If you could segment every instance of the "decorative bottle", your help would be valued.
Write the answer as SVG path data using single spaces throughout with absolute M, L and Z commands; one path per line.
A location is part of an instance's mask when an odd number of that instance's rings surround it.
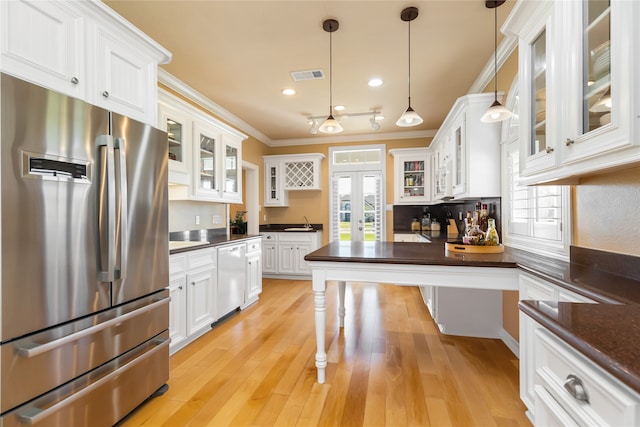
M 489 218 L 488 221 L 488 227 L 485 238 L 485 245 L 490 246 L 495 246 L 499 245 L 499 237 L 497 231 L 495 227 L 495 219 L 493 218 Z

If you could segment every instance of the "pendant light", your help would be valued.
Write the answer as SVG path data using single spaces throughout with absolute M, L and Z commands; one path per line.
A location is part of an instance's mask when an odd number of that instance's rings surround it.
M 408 107 L 395 124 L 402 127 L 409 127 L 418 125 L 422 123 L 423 119 L 415 112 L 411 106 L 411 60 L 410 62 L 411 54 L 411 41 L 410 24 L 418 15 L 418 9 L 415 7 L 408 7 L 403 9 L 400 16 L 402 21 L 408 22 L 408 53 L 409 51 L 408 60 Z
M 333 19 L 328 19 L 323 22 L 323 29 L 330 34 L 330 109 L 328 118 L 324 122 L 318 130 L 323 133 L 327 133 L 332 134 L 339 133 L 343 131 L 343 129 L 339 122 L 333 117 L 332 113 L 333 109 L 332 100 L 332 33 L 338 30 L 339 24 L 337 20 Z
M 502 121 L 512 117 L 513 113 L 501 104 L 497 99 L 497 9 L 500 5 L 504 4 L 506 0 L 486 0 L 485 3 L 486 8 L 494 8 L 494 102 L 481 118 L 481 122 L 490 123 Z

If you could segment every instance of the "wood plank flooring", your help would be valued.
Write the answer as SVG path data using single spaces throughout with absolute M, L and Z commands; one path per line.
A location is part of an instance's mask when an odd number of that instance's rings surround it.
M 357 283 L 347 283 L 345 328 L 341 333 L 337 325 L 337 286 L 330 282 L 327 292 L 327 331 L 326 335 L 328 362 L 325 385 L 316 383 L 314 315 L 311 282 L 263 279 L 263 292 L 258 303 L 228 319 L 199 339 L 171 357 L 169 388 L 166 394 L 149 401 L 123 421 L 122 427 L 153 426 L 415 426 L 530 426 L 518 389 L 518 360 L 500 340 L 446 336 L 439 333 L 424 304 L 417 288 Z

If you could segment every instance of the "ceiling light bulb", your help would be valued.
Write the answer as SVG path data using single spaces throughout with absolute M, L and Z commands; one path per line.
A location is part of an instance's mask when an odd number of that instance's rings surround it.
M 335 111 L 342 111 L 346 109 L 347 108 L 343 105 L 336 105 L 334 108 Z
M 480 120 L 485 123 L 490 123 L 502 121 L 507 119 L 513 116 L 513 113 L 506 108 L 499 102 L 496 100 L 484 114 Z
M 287 88 L 282 90 L 282 94 L 290 96 L 291 95 L 293 95 L 297 92 L 293 89 Z
M 402 127 L 407 127 L 416 126 L 422 123 L 423 119 L 409 106 L 407 109 L 396 122 L 396 125 Z
M 373 79 L 372 79 L 368 82 L 368 86 L 373 87 L 377 87 L 381 86 L 383 82 L 381 79 L 375 78 Z
M 323 133 L 328 133 L 330 134 L 339 133 L 343 131 L 343 129 L 339 122 L 331 115 L 329 115 L 329 116 L 318 130 Z

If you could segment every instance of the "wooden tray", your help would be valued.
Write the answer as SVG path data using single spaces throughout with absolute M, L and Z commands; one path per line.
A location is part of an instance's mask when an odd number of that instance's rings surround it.
M 471 253 L 480 253 L 485 254 L 500 253 L 504 253 L 504 247 L 502 244 L 495 246 L 466 245 L 461 242 L 446 242 L 445 245 L 446 250 L 450 252 Z

